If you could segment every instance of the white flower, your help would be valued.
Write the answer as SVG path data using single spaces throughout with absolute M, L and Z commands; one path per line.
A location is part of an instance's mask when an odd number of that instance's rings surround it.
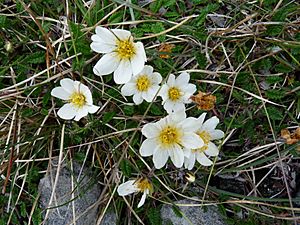
M 163 101 L 162 103 L 165 110 L 169 113 L 180 111 L 185 111 L 185 103 L 189 103 L 190 102 L 190 98 L 196 90 L 196 86 L 193 84 L 189 84 L 190 76 L 187 72 L 182 72 L 175 80 L 175 76 L 171 73 L 170 75 L 166 83 L 166 84 L 163 85 L 159 94 L 162 97 Z
M 51 91 L 51 95 L 55 97 L 59 98 L 68 102 L 62 108 L 61 107 L 57 113 L 59 117 L 66 120 L 70 120 L 74 118 L 77 122 L 78 121 L 89 113 L 95 113 L 100 107 L 93 105 L 92 95 L 91 92 L 87 86 L 83 84 L 78 81 L 74 81 L 68 78 L 63 78 L 60 82 L 61 87 L 56 87 Z
M 140 150 L 140 154 L 143 156 L 149 156 L 153 155 L 153 160 L 155 168 L 159 169 L 163 167 L 166 163 L 169 157 L 169 156 L 176 167 L 178 168 L 182 167 L 184 161 L 184 157 L 189 157 L 191 149 L 201 148 L 204 144 L 203 140 L 198 136 L 195 132 L 197 128 L 195 125 L 196 118 L 186 118 L 185 112 L 178 112 L 169 115 L 155 123 L 150 123 L 145 125 L 142 129 L 142 134 L 148 138 L 142 143 Z
M 141 104 L 144 98 L 147 102 L 151 102 L 153 101 L 155 96 L 159 89 L 162 78 L 160 74 L 156 72 L 153 73 L 153 67 L 149 66 L 146 65 L 140 73 L 132 77 L 131 80 L 122 87 L 121 92 L 124 96 L 129 96 L 133 95 L 133 100 L 136 105 Z
M 187 169 L 191 170 L 194 166 L 196 159 L 201 165 L 205 166 L 209 166 L 213 164 L 213 162 L 205 155 L 212 156 L 216 156 L 219 154 L 219 150 L 217 146 L 212 142 L 211 141 L 223 138 L 224 136 L 224 132 L 215 128 L 219 122 L 219 119 L 215 116 L 211 118 L 204 122 L 205 117 L 207 113 L 203 113 L 197 120 L 196 124 L 194 125 L 198 127 L 196 132 L 201 139 L 203 140 L 204 144 L 204 146 L 200 148 L 194 149 L 192 150 L 190 155 L 189 157 L 185 157 L 184 164 Z
M 142 192 L 143 194 L 141 199 L 138 205 L 138 208 L 142 206 L 144 203 L 147 195 L 151 194 L 153 190 L 153 186 L 152 185 L 147 178 L 141 178 L 137 180 L 130 180 L 122 184 L 118 187 L 117 191 L 120 196 L 124 196 L 137 192 Z
M 96 64 L 93 69 L 94 73 L 100 76 L 109 74 L 114 72 L 114 81 L 118 84 L 124 84 L 128 82 L 133 75 L 137 75 L 143 68 L 146 61 L 147 61 L 145 52 L 143 44 L 140 42 L 134 43 L 133 38 L 130 32 L 125 30 L 117 29 L 110 29 L 112 30 L 97 26 L 96 29 L 96 34 L 91 36 L 92 42 L 90 46 L 93 51 L 104 54 L 100 60 Z

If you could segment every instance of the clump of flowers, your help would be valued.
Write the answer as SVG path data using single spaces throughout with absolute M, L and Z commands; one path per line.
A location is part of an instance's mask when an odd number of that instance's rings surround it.
M 142 192 L 143 194 L 141 199 L 138 204 L 138 208 L 142 206 L 145 202 L 146 197 L 153 192 L 153 187 L 149 180 L 146 178 L 140 178 L 136 180 L 130 180 L 120 185 L 119 186 L 117 190 L 117 191 L 120 196 L 124 196 L 132 194 L 138 192 Z
M 57 114 L 61 119 L 69 120 L 73 119 L 77 121 L 86 116 L 90 113 L 95 113 L 100 107 L 93 105 L 92 95 L 91 92 L 87 86 L 83 84 L 78 81 L 74 81 L 68 78 L 63 78 L 60 82 L 61 87 L 56 87 L 51 91 L 51 95 L 67 102 L 58 110 Z
M 93 72 L 97 75 L 101 76 L 110 74 L 110 73 L 114 72 L 113 76 L 114 80 L 117 84 L 124 84 L 130 81 L 131 77 L 141 72 L 147 60 L 143 44 L 140 42 L 135 43 L 131 34 L 131 32 L 125 30 L 117 29 L 108 29 L 97 26 L 96 29 L 96 34 L 92 35 L 91 39 L 93 41 L 90 46 L 93 51 L 104 54 L 100 60 L 96 64 L 93 69 Z
M 163 100 L 162 104 L 163 104 L 164 109 L 169 113 L 181 111 L 185 111 L 185 104 L 191 102 L 190 98 L 196 90 L 196 85 L 192 84 L 189 83 L 190 77 L 189 73 L 183 72 L 176 78 L 175 79 L 175 75 L 171 74 L 170 75 L 166 83 L 162 85 L 161 91 L 159 93 Z
M 203 140 L 204 144 L 202 147 L 198 148 L 192 149 L 190 154 L 189 157 L 185 157 L 184 164 L 187 169 L 191 170 L 194 166 L 196 159 L 201 165 L 205 166 L 209 166 L 213 164 L 213 162 L 206 156 L 216 156 L 219 154 L 219 150 L 217 146 L 211 141 L 215 140 L 220 139 L 224 137 L 224 132 L 215 128 L 219 122 L 219 119 L 215 116 L 211 118 L 204 122 L 205 117 L 207 113 L 203 113 L 195 122 L 195 127 L 197 127 L 196 134 Z
M 140 150 L 140 154 L 143 156 L 149 156 L 153 155 L 153 160 L 155 168 L 159 169 L 163 167 L 166 163 L 169 157 L 170 157 L 174 165 L 178 168 L 182 167 L 184 162 L 184 157 L 189 157 L 191 149 L 201 148 L 204 144 L 203 140 L 195 133 L 197 128 L 195 125 L 195 118 L 186 118 L 186 114 L 183 112 L 171 114 L 155 123 L 150 123 L 145 125 L 142 129 L 142 134 L 147 138 L 142 144 Z
M 153 67 L 146 65 L 140 73 L 135 76 L 133 76 L 129 82 L 124 85 L 121 89 L 121 93 L 125 96 L 129 96 L 133 95 L 133 100 L 136 105 L 141 104 L 144 99 L 148 102 L 153 102 L 154 98 L 160 87 L 159 84 L 161 83 L 162 79 L 161 75 L 157 72 L 153 72 Z

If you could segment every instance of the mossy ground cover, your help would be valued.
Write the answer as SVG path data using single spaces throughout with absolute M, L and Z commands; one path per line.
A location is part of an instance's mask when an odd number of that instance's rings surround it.
M 299 221 L 300 199 L 295 195 L 299 188 L 299 143 L 287 144 L 281 136 L 281 131 L 287 128 L 292 134 L 299 126 L 300 98 L 300 6 L 298 1 L 282 0 L 239 1 L 223 0 L 190 0 L 124 1 L 120 0 L 82 1 L 39 0 L 35 1 L 19 0 L 14 1 L 5 0 L 0 3 L 0 183 L 2 193 L 0 197 L 0 224 L 38 224 L 42 222 L 42 211 L 39 207 L 38 181 L 45 175 L 50 161 L 61 154 L 66 162 L 76 161 L 88 167 L 94 175 L 94 181 L 104 186 L 100 197 L 99 220 L 109 209 L 117 214 L 120 224 L 161 224 L 159 210 L 162 204 L 194 196 L 200 197 L 198 204 L 207 205 L 217 205 L 226 217 L 229 224 L 290 224 Z M 114 84 L 112 75 L 100 77 L 93 74 L 93 67 L 102 55 L 90 50 L 91 37 L 97 26 L 130 30 L 135 39 L 144 42 L 148 63 L 165 78 L 172 73 L 178 75 L 182 70 L 191 73 L 191 82 L 197 85 L 198 90 L 216 96 L 216 103 L 212 110 L 207 111 L 209 116 L 216 116 L 221 120 L 218 128 L 225 132 L 225 139 L 219 142 L 221 151 L 211 167 L 204 167 L 198 164 L 192 171 L 176 168 L 170 162 L 163 169 L 155 170 L 151 157 L 142 158 L 139 154 L 139 149 L 144 139 L 140 130 L 147 123 L 155 121 L 167 115 L 159 101 L 134 105 L 131 97 L 123 97 L 120 92 L 120 85 Z M 56 113 L 63 102 L 50 96 L 51 90 L 59 85 L 59 81 L 67 77 L 85 83 L 92 91 L 94 104 L 101 107 L 97 114 L 89 115 L 78 122 L 61 120 Z M 153 197 L 148 197 L 143 207 L 136 209 L 137 197 L 126 197 L 127 201 L 118 195 L 116 190 L 119 183 L 134 177 L 147 176 L 154 185 Z M 190 116 L 197 117 L 205 111 L 190 103 L 186 112 Z M 186 179 L 187 173 L 195 174 L 196 180 L 190 184 Z

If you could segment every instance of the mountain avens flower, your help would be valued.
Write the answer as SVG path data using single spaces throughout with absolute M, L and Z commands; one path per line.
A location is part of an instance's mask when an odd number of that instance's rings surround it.
M 185 111 L 185 104 L 191 102 L 190 98 L 196 90 L 196 86 L 193 84 L 189 84 L 190 77 L 189 73 L 183 72 L 176 78 L 175 79 L 175 75 L 171 74 L 170 75 L 166 83 L 162 85 L 161 91 L 159 93 L 163 100 L 162 104 L 163 104 L 164 109 L 169 113 L 180 111 Z
M 135 76 L 132 77 L 131 80 L 122 87 L 121 92 L 124 96 L 129 96 L 133 95 L 133 100 L 136 105 L 141 104 L 144 99 L 148 102 L 152 102 L 153 101 L 155 96 L 159 89 L 162 78 L 160 74 L 156 72 L 153 72 L 153 67 L 146 65 L 140 73 Z
M 142 144 L 140 150 L 140 154 L 143 156 L 149 156 L 153 155 L 153 160 L 155 168 L 159 169 L 163 167 L 166 163 L 169 157 L 176 167 L 179 168 L 183 166 L 184 161 L 184 157 L 189 157 L 191 149 L 201 148 L 204 144 L 203 140 L 198 136 L 195 132 L 197 128 L 195 125 L 195 118 L 186 118 L 186 114 L 183 112 L 179 112 L 171 114 L 155 123 L 150 123 L 145 125 L 142 129 L 142 134 L 147 138 Z
M 59 117 L 63 119 L 68 120 L 74 119 L 74 120 L 78 121 L 89 113 L 95 113 L 100 107 L 93 105 L 92 95 L 91 92 L 87 86 L 83 84 L 78 81 L 74 81 L 68 78 L 63 78 L 60 82 L 61 87 L 56 87 L 51 91 L 51 95 L 67 102 L 64 106 L 59 109 L 57 113 Z
M 91 49 L 96 52 L 104 54 L 100 60 L 96 64 L 93 69 L 93 72 L 97 75 L 101 76 L 110 74 L 110 73 L 114 72 L 113 76 L 114 80 L 117 84 L 124 84 L 128 82 L 133 75 L 137 75 L 144 67 L 146 61 L 147 61 L 145 52 L 143 44 L 140 42 L 135 43 L 132 36 L 130 32 L 126 30 L 116 29 L 108 29 L 97 26 L 96 29 L 96 34 L 92 35 L 91 40 L 92 38 Z
M 215 128 L 219 122 L 219 119 L 215 116 L 211 118 L 204 122 L 205 117 L 207 113 L 203 113 L 197 120 L 195 123 L 196 128 L 197 126 L 196 134 L 203 140 L 204 144 L 202 147 L 194 149 L 193 148 L 189 157 L 185 157 L 184 164 L 187 169 L 191 170 L 194 166 L 196 159 L 201 165 L 205 166 L 209 166 L 213 164 L 213 162 L 206 156 L 216 156 L 219 154 L 219 150 L 217 146 L 211 141 L 215 140 L 220 139 L 224 137 L 224 132 Z
M 117 191 L 120 196 L 124 196 L 137 192 L 142 192 L 143 194 L 141 199 L 139 203 L 138 204 L 138 208 L 142 206 L 145 202 L 146 197 L 153 192 L 153 187 L 150 181 L 146 178 L 139 178 L 141 179 L 134 180 L 130 180 L 120 185 L 119 186 L 117 190 Z

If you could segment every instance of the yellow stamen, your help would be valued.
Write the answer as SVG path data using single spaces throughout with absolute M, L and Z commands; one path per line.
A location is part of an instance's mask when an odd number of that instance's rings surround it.
M 83 94 L 79 92 L 76 92 L 72 94 L 70 98 L 70 102 L 75 105 L 75 106 L 79 108 L 83 107 L 86 103 L 86 98 Z
M 141 77 L 140 75 L 136 82 L 136 86 L 138 90 L 139 91 L 141 92 L 146 91 L 148 90 L 151 84 L 151 83 L 149 79 L 146 75 L 142 75 Z
M 116 51 L 120 59 L 126 59 L 128 60 L 132 58 L 136 53 L 136 51 L 133 42 L 130 40 L 118 40 L 117 43 L 117 47 Z
M 151 192 L 153 189 L 152 185 L 147 178 L 140 178 L 140 179 L 136 181 L 137 188 L 142 192 L 148 189 Z
M 180 136 L 181 136 L 177 128 L 176 127 L 172 127 L 168 126 L 169 127 L 164 128 L 161 132 L 159 136 L 160 142 L 164 145 L 168 145 L 177 144 L 175 143 L 180 144 Z
M 200 131 L 202 132 L 197 132 L 198 136 L 203 140 L 205 145 L 206 145 L 210 142 L 211 138 L 211 137 L 209 133 L 205 131 Z
M 171 100 L 174 101 L 178 100 L 180 98 L 181 94 L 180 90 L 179 89 L 175 87 L 171 87 L 168 91 L 168 95 Z

